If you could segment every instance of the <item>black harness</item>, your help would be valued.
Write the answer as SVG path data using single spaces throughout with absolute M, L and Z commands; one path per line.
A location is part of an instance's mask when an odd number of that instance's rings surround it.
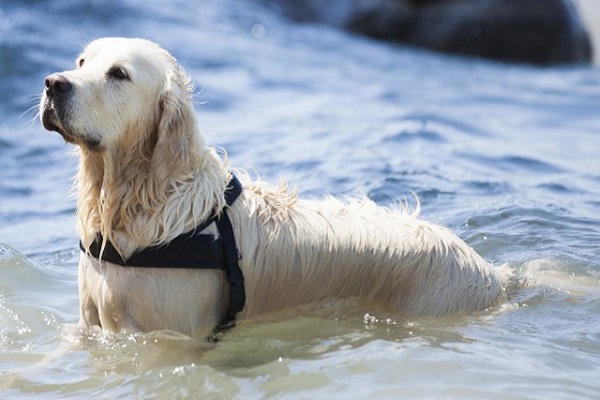
M 218 269 L 225 271 L 230 288 L 228 309 L 225 316 L 206 339 L 212 342 L 217 342 L 221 334 L 235 326 L 235 319 L 238 312 L 242 311 L 245 304 L 245 295 L 244 278 L 238 263 L 241 255 L 237 248 L 231 223 L 225 207 L 220 215 L 215 211 L 212 216 L 189 232 L 179 235 L 167 244 L 148 247 L 137 252 L 125 260 L 110 241 L 106 242 L 101 259 L 124 267 Z M 227 206 L 231 206 L 242 192 L 242 186 L 237 178 L 233 175 L 224 193 Z M 80 248 L 98 259 L 100 255 L 103 239 L 102 235 L 98 234 L 87 250 L 80 241 Z M 212 223 L 216 223 L 219 233 L 219 237 L 200 233 Z

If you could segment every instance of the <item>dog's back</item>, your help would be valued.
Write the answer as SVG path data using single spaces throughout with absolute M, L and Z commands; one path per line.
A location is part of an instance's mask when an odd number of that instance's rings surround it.
M 247 282 L 248 301 L 243 315 L 247 316 L 331 297 L 359 297 L 388 303 L 412 316 L 438 316 L 484 309 L 497 304 L 503 292 L 502 283 L 506 278 L 495 269 L 449 229 L 418 219 L 416 215 L 402 208 L 384 209 L 367 200 L 353 201 L 346 203 L 331 199 L 322 202 L 304 201 L 284 203 L 269 201 L 270 195 L 249 193 L 243 205 L 232 211 L 238 227 L 237 233 L 243 256 L 241 263 Z M 277 217 L 260 219 L 261 207 L 271 209 L 263 214 Z M 247 211 L 240 207 L 254 208 L 254 217 L 246 218 Z

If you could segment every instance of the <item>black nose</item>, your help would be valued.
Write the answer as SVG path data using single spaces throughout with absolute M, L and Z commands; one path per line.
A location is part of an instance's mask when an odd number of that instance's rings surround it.
M 71 83 L 61 74 L 56 73 L 46 77 L 44 82 L 46 94 L 49 96 L 54 96 L 56 97 L 64 95 L 70 92 L 73 87 Z

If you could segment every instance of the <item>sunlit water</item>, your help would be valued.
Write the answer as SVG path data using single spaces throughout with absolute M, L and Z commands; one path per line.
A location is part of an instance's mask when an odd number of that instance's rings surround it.
M 252 2 L 64 1 L 0 2 L 0 366 L 0 398 L 253 398 L 537 398 L 599 398 L 600 392 L 600 72 L 593 67 L 541 69 L 442 56 L 372 41 L 316 25 L 295 25 Z M 58 135 L 44 132 L 34 114 L 45 75 L 72 67 L 74 58 L 88 40 L 109 34 L 152 38 L 171 51 L 196 81 L 198 120 L 210 145 L 225 147 L 234 166 L 256 170 L 268 181 L 284 178 L 305 197 L 364 194 L 383 205 L 420 197 L 423 218 L 449 226 L 491 262 L 509 262 L 530 286 L 509 291 L 509 300 L 496 309 L 472 315 L 438 319 L 416 319 L 355 299 L 334 299 L 243 322 L 217 346 L 168 332 L 111 335 L 74 329 L 78 316 L 74 203 L 69 193 L 77 162 Z

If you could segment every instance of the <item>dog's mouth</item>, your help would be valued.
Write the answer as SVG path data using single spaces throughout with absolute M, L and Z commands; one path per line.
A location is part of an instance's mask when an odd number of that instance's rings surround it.
M 65 128 L 65 124 L 61 120 L 55 107 L 51 102 L 47 102 L 43 106 L 41 117 L 42 123 L 45 129 L 49 131 L 53 131 L 59 133 L 67 142 L 77 144 L 77 135 L 72 134 L 69 130 Z
M 63 123 L 64 118 L 61 118 L 54 105 L 47 101 L 42 104 L 41 120 L 43 125 L 46 130 L 56 132 L 60 134 L 66 142 L 83 146 L 92 151 L 102 151 L 101 141 L 99 139 L 92 136 L 76 135 L 72 130 L 67 128 L 67 124 Z
M 41 120 L 43 125 L 46 130 L 51 131 L 57 132 L 67 139 L 70 136 L 64 128 L 54 109 L 48 105 L 44 105 L 41 115 Z

